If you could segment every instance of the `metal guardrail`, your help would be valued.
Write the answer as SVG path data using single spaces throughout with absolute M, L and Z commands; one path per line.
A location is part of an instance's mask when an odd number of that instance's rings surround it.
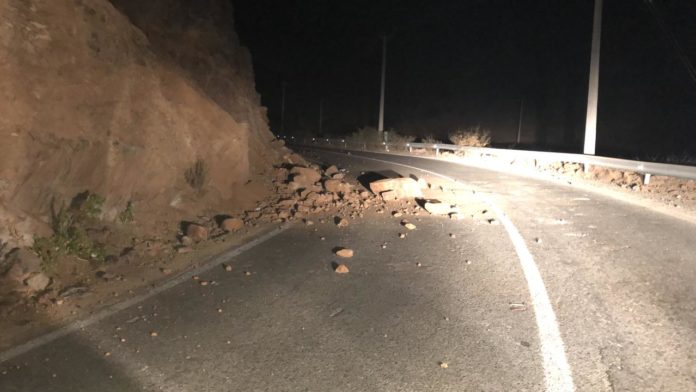
M 641 161 L 580 154 L 492 148 L 470 147 L 447 144 L 411 143 L 400 144 L 390 143 L 383 143 L 379 145 L 368 145 L 364 143 L 355 143 L 345 139 L 332 139 L 320 138 L 297 140 L 293 138 L 289 142 L 298 144 L 313 145 L 318 145 L 346 149 L 354 149 L 367 151 L 382 150 L 388 152 L 392 150 L 408 151 L 412 153 L 416 150 L 434 150 L 438 157 L 443 151 L 458 152 L 466 157 L 473 157 L 492 158 L 509 162 L 524 160 L 533 160 L 537 163 L 565 162 L 583 164 L 586 170 L 591 166 L 595 166 L 645 174 L 644 183 L 648 185 L 651 175 L 657 175 L 696 180 L 696 166 L 691 166 Z

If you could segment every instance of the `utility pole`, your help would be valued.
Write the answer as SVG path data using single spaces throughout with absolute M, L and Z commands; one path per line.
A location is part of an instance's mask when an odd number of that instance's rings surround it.
M 284 137 L 284 133 L 285 129 L 284 127 L 285 121 L 285 108 L 286 88 L 286 84 L 287 84 L 284 80 L 282 83 L 282 91 L 281 112 L 281 133 Z
M 601 34 L 602 4 L 602 0 L 595 0 L 594 5 L 594 13 L 591 53 L 589 85 L 586 123 L 584 139 L 584 154 L 595 155 L 596 143 L 597 119 L 599 69 Z
M 378 132 L 381 134 L 384 130 L 384 115 L 385 93 L 386 64 L 386 53 L 387 39 L 386 35 L 382 35 L 382 58 L 381 81 L 381 85 L 380 106 L 379 113 Z
M 518 145 L 520 144 L 521 140 L 522 125 L 523 119 L 524 99 L 521 99 L 520 104 L 520 112 L 519 117 L 517 134 L 516 143 Z

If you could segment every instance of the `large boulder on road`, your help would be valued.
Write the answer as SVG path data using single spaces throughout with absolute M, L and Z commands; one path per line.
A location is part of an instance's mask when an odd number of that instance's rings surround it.
M 423 196 L 418 182 L 410 178 L 390 178 L 370 182 L 369 187 L 372 192 L 381 196 L 386 200 L 409 198 L 422 198 Z

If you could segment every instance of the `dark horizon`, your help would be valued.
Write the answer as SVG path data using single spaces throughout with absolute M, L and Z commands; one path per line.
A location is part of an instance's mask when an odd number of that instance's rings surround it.
M 435 1 L 425 5 L 412 1 L 355 2 L 330 4 L 321 1 L 283 2 L 236 0 L 236 22 L 242 43 L 250 49 L 256 76 L 256 84 L 275 134 L 280 134 L 280 107 L 283 81 L 287 83 L 285 129 L 287 135 L 318 135 L 320 100 L 323 108 L 323 136 L 348 134 L 360 127 L 377 125 L 381 58 L 381 34 L 388 34 L 385 128 L 416 136 L 432 135 L 444 141 L 449 130 L 478 124 L 491 130 L 494 144 L 510 144 L 515 142 L 521 101 L 525 100 L 521 142 L 537 148 L 581 151 L 587 98 L 593 2 L 589 0 L 566 2 L 465 1 L 461 2 Z M 627 0 L 604 3 L 599 96 L 598 153 L 648 158 L 675 155 L 696 155 L 696 139 L 693 135 L 696 119 L 696 82 L 687 71 L 696 51 L 696 6 L 685 2 Z

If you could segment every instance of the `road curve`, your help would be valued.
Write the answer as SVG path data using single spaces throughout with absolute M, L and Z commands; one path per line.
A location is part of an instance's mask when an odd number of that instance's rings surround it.
M 537 304 L 520 245 L 527 250 L 541 281 L 553 316 L 572 388 L 583 391 L 696 391 L 696 291 L 693 284 L 696 277 L 696 225 L 602 196 L 546 182 L 433 160 L 371 153 L 340 154 L 312 149 L 309 156 L 347 168 L 350 173 L 391 170 L 404 175 L 421 174 L 420 169 L 450 177 L 489 199 L 503 212 L 519 236 L 516 244 L 508 226 L 423 216 L 404 240 L 396 235 L 403 229 L 393 217 L 371 213 L 344 228 L 318 223 L 314 226 L 295 225 L 227 261 L 234 268 L 232 273 L 216 267 L 200 276 L 216 284 L 202 286 L 193 281 L 184 282 L 84 328 L 0 364 L 0 391 L 514 391 L 567 390 L 569 380 L 553 381 L 544 352 L 548 323 L 539 323 L 538 309 L 512 310 L 510 304 Z M 331 270 L 336 245 L 356 249 L 355 256 L 347 261 L 351 273 L 339 276 Z
M 581 390 L 650 390 L 675 391 L 696 390 L 696 285 L 696 225 L 601 195 L 549 182 L 500 173 L 437 160 L 373 153 L 353 152 L 351 156 L 382 160 L 439 173 L 458 180 L 485 194 L 509 216 L 530 248 L 552 300 L 577 388 Z

